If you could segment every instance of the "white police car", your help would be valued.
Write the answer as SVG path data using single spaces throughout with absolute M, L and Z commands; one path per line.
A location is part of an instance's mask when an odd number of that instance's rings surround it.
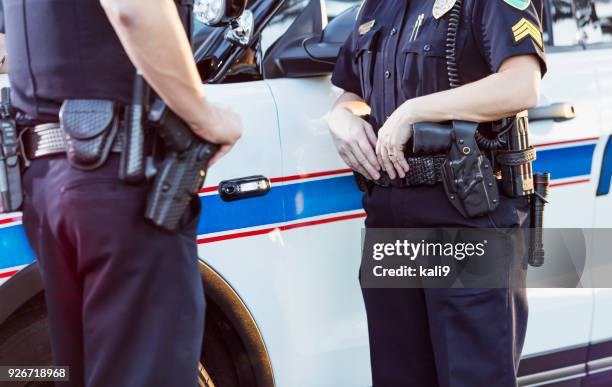
M 245 47 L 226 39 L 227 29 L 198 26 L 195 41 L 200 72 L 209 82 L 204 88 L 211 98 L 228 104 L 241 114 L 247 130 L 234 151 L 211 170 L 200 198 L 205 212 L 199 227 L 201 270 L 208 296 L 208 312 L 201 373 L 203 386 L 367 386 L 371 384 L 365 313 L 357 278 L 360 255 L 360 236 L 365 214 L 351 173 L 338 157 L 326 126 L 325 115 L 339 92 L 330 86 L 329 74 L 336 51 L 351 27 L 356 7 L 326 25 L 325 5 L 337 15 L 339 9 L 357 5 L 357 1 L 254 0 L 248 5 L 253 16 L 252 35 Z M 538 147 L 537 171 L 551 171 L 553 180 L 546 222 L 547 227 L 612 228 L 612 139 L 612 0 L 551 0 L 546 2 L 545 21 L 549 69 L 543 85 L 542 106 L 532 112 L 532 140 Z M 520 371 L 521 385 L 612 386 L 612 289 L 575 288 L 571 289 L 531 289 L 529 329 Z M 0 308 L 0 364 L 44 365 L 50 362 L 42 288 L 33 255 L 25 238 L 19 214 L 0 219 Z M 232 189 L 246 176 L 258 176 L 271 182 L 271 189 L 258 191 L 261 196 L 240 200 Z M 607 254 L 589 255 L 583 276 L 612 276 L 612 261 Z M 587 240 L 588 247 L 597 247 L 598 240 Z M 554 266 L 554 254 L 549 254 L 549 264 Z M 267 185 L 250 184 L 254 190 Z

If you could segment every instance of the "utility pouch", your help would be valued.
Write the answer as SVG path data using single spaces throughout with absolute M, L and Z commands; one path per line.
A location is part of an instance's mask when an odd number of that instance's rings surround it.
M 489 161 L 480 151 L 475 139 L 475 135 L 478 125 L 470 122 L 454 121 L 451 136 L 452 140 L 447 154 L 448 158 L 444 163 L 442 171 L 444 188 L 451 204 L 465 217 L 471 218 L 485 215 L 495 210 L 499 204 L 499 194 L 493 169 Z
M 60 124 L 65 136 L 67 158 L 73 167 L 83 170 L 91 170 L 99 168 L 106 162 L 119 129 L 119 120 L 116 103 L 109 100 L 96 100 L 74 99 L 64 101 L 60 111 Z

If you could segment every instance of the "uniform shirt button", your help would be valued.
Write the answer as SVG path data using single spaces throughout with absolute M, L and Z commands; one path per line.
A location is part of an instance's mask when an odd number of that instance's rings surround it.
M 430 44 L 426 44 L 423 48 L 424 51 L 426 52 L 430 52 L 432 47 L 431 46 Z
M 391 34 L 392 36 L 396 34 L 397 33 L 397 29 L 395 28 L 394 27 L 391 31 Z
M 391 75 L 390 71 L 385 71 L 384 76 L 386 76 L 384 77 L 388 79 L 392 76 Z

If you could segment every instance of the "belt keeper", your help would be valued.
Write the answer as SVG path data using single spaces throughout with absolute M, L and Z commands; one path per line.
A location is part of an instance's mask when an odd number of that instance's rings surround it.
M 31 160 L 28 158 L 26 149 L 24 144 L 24 140 L 23 138 L 26 132 L 30 130 L 31 129 L 30 127 L 26 127 L 20 131 L 18 138 L 20 145 L 20 155 L 22 159 L 24 169 L 25 168 L 29 168 L 31 164 Z

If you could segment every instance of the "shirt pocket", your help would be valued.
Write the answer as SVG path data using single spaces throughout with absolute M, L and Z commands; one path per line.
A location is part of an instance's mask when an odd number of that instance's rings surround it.
M 446 66 L 446 23 L 439 23 L 431 16 L 426 18 L 416 35 L 406 39 L 401 43 L 398 67 L 401 78 L 401 90 L 404 95 L 404 99 L 409 99 L 449 89 L 448 76 Z
M 358 37 L 356 40 L 356 45 L 354 49 L 354 59 L 358 66 L 361 85 L 362 96 L 365 101 L 369 102 L 370 98 L 372 94 L 374 74 L 378 49 L 378 44 L 380 40 L 381 30 L 380 26 L 379 26 Z

